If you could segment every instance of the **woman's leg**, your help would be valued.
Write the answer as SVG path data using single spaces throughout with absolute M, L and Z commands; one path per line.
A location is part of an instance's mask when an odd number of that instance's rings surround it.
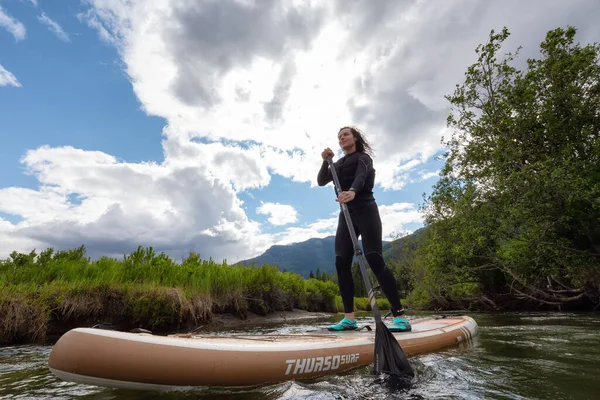
M 380 216 L 377 204 L 373 202 L 357 212 L 355 221 L 361 233 L 364 253 L 369 265 L 377 279 L 384 294 L 390 303 L 392 314 L 396 317 L 404 315 L 404 310 L 401 303 L 400 298 L 395 279 L 392 273 L 386 265 L 382 255 L 382 228 Z
M 346 317 L 353 322 L 354 319 L 354 285 L 351 268 L 354 252 L 352 241 L 346 222 L 344 215 L 340 212 L 335 239 L 335 265 L 338 278 L 338 283 Z

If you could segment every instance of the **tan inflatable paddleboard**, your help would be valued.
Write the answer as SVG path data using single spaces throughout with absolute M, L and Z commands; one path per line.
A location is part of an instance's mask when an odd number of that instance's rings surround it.
M 164 390 L 212 386 L 254 386 L 290 380 L 300 380 L 335 374 L 372 364 L 373 358 L 375 332 L 366 330 L 338 332 L 325 331 L 288 334 L 218 335 L 204 335 L 182 334 L 163 336 L 90 328 L 76 328 L 65 333 L 54 346 L 49 357 L 49 367 L 52 373 L 63 380 L 99 386 L 153 390 Z M 413 331 L 409 333 L 393 333 L 407 356 L 431 352 L 471 340 L 477 333 L 477 323 L 469 316 L 453 316 L 449 317 L 430 317 L 411 320 Z

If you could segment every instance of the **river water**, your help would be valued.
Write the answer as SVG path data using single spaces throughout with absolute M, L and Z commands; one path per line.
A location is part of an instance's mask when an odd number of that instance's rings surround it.
M 110 400 L 155 399 L 236 399 L 270 400 L 275 399 L 551 399 L 556 400 L 579 399 L 600 399 L 600 313 L 579 314 L 569 313 L 519 313 L 491 314 L 469 313 L 479 324 L 479 334 L 472 343 L 458 346 L 434 353 L 409 358 L 416 373 L 414 386 L 408 390 L 395 389 L 375 378 L 369 366 L 341 375 L 323 378 L 308 382 L 291 382 L 251 389 L 215 390 L 164 393 L 102 388 L 65 382 L 54 377 L 47 369 L 47 360 L 52 346 L 22 346 L 0 347 L 0 399 L 89 399 Z M 291 325 L 282 327 L 281 331 L 309 329 L 328 324 L 322 321 L 308 326 Z M 366 317 L 363 322 L 373 321 Z

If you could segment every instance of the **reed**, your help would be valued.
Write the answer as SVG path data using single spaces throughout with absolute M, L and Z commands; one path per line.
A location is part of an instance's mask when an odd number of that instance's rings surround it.
M 77 326 L 109 323 L 119 330 L 141 327 L 158 332 L 169 332 L 192 328 L 211 322 L 215 314 L 228 313 L 244 318 L 251 312 L 261 315 L 297 308 L 310 311 L 341 312 L 342 308 L 337 285 L 333 282 L 314 279 L 305 279 L 297 273 L 279 271 L 276 266 L 234 266 L 200 258 L 199 254 L 192 252 L 178 264 L 164 253 L 157 254 L 152 247 L 138 249 L 120 259 L 104 257 L 93 261 L 86 257 L 85 246 L 74 249 L 55 252 L 51 247 L 39 253 L 26 254 L 13 252 L 8 259 L 0 262 L 0 343 L 28 343 L 45 341 L 49 335 L 58 334 Z M 369 310 L 368 301 L 357 300 L 357 310 Z

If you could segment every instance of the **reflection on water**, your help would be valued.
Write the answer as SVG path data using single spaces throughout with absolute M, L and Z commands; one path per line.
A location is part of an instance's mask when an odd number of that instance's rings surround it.
M 479 336 L 471 343 L 434 353 L 410 358 L 417 375 L 410 390 L 402 390 L 373 375 L 370 366 L 347 373 L 306 382 L 291 382 L 248 389 L 212 389 L 166 393 L 110 389 L 64 382 L 54 377 L 47 369 L 47 360 L 51 346 L 17 346 L 0 348 L 0 399 L 89 399 L 112 400 L 157 399 L 177 400 L 186 399 L 266 400 L 277 399 L 557 399 L 596 399 L 600 390 L 600 314 L 541 313 L 512 313 L 499 315 L 485 314 L 471 314 L 479 325 Z M 281 328 L 280 332 L 312 330 L 324 323 L 309 326 L 292 325 Z

